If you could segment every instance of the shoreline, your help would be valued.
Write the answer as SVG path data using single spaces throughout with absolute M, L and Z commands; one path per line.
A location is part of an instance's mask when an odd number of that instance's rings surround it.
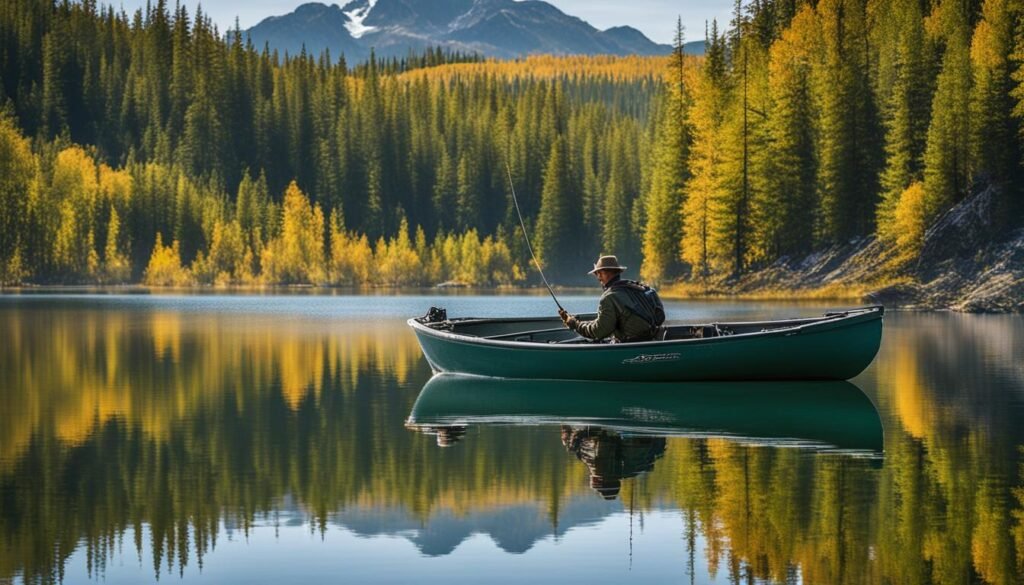
M 769 270 L 751 274 L 739 283 L 673 283 L 657 288 L 664 301 L 750 302 L 789 304 L 836 303 L 848 308 L 881 304 L 888 310 L 923 312 L 955 312 L 973 314 L 1024 314 L 1024 305 L 1003 302 L 977 303 L 949 302 L 952 298 L 936 293 L 934 283 L 923 284 L 913 279 L 899 278 L 865 284 L 838 281 L 822 283 L 809 279 L 804 280 L 805 284 L 792 287 L 779 286 L 777 280 L 753 284 Z M 150 286 L 139 284 L 111 285 L 78 284 L 30 285 L 0 287 L 0 296 L 65 295 L 150 295 L 325 296 L 518 296 L 547 296 L 547 290 L 542 286 L 463 287 L 459 286 L 405 287 L 298 285 L 241 285 L 233 286 L 193 285 L 181 287 Z M 599 297 L 601 288 L 595 286 L 556 286 L 554 290 L 558 295 Z
M 0 286 L 0 296 L 60 294 L 106 295 L 111 294 L 138 295 L 182 294 L 211 295 L 267 295 L 289 294 L 379 296 L 402 296 L 418 294 L 465 295 L 483 295 L 504 296 L 509 295 L 546 296 L 548 291 L 542 286 L 456 287 L 442 287 L 434 286 L 410 287 L 295 285 L 249 285 L 227 286 L 196 285 L 180 287 L 151 286 L 139 284 L 110 285 L 80 284 Z M 669 301 L 779 302 L 838 301 L 870 304 L 862 292 L 867 288 L 857 288 L 840 285 L 815 288 L 778 289 L 737 292 L 716 289 L 698 290 L 698 285 L 687 283 L 673 283 L 658 289 L 661 297 Z M 596 286 L 556 286 L 555 293 L 576 296 L 600 296 L 600 289 Z

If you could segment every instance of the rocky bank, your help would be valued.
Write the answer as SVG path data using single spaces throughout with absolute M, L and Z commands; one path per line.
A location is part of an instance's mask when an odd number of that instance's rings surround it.
M 997 238 L 993 234 L 1000 233 L 996 191 L 989 188 L 965 200 L 940 217 L 927 232 L 920 255 L 913 261 L 902 261 L 895 247 L 873 238 L 858 239 L 822 250 L 803 258 L 783 258 L 762 269 L 732 280 L 714 284 L 708 291 L 741 296 L 778 296 L 859 297 L 866 303 L 877 303 L 900 308 L 928 310 L 952 310 L 966 312 L 1024 312 L 1024 228 Z

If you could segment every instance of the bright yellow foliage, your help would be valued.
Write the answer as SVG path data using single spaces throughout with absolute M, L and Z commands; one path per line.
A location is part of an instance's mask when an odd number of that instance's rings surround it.
M 428 80 L 446 83 L 458 79 L 471 79 L 485 76 L 510 81 L 521 79 L 551 79 L 588 80 L 601 79 L 621 82 L 643 80 L 659 80 L 670 74 L 667 57 L 619 56 L 602 55 L 594 56 L 577 55 L 567 56 L 545 55 L 531 55 L 524 58 L 512 60 L 491 59 L 474 63 L 455 63 L 434 67 L 414 69 L 400 75 L 398 79 L 411 81 Z
M 262 277 L 264 282 L 287 284 L 320 284 L 326 280 L 323 236 L 324 232 L 324 215 L 319 205 L 313 206 L 293 180 L 286 190 L 282 212 L 281 235 L 267 244 L 261 255 Z
M 117 205 L 123 209 L 127 209 L 130 203 L 133 187 L 133 181 L 130 173 L 125 169 L 115 170 L 104 164 L 100 164 L 98 170 L 98 185 L 100 193 L 108 203 Z
M 22 256 L 25 242 L 28 236 L 25 225 L 25 217 L 31 210 L 31 203 L 37 191 L 37 160 L 32 152 L 29 140 L 23 137 L 13 121 L 0 113 L 0 285 L 19 282 L 26 275 Z
M 893 236 L 898 247 L 908 256 L 916 256 L 922 246 L 929 219 L 926 196 L 923 184 L 919 182 L 914 182 L 901 195 L 894 214 L 892 238 Z
M 98 276 L 91 258 L 95 253 L 91 236 L 98 192 L 97 169 L 93 160 L 81 147 L 73 146 L 59 152 L 54 163 L 48 194 L 58 211 L 59 222 L 53 244 L 53 258 L 58 271 L 68 277 L 76 279 L 92 279 Z
M 692 267 L 695 276 L 706 276 L 710 271 L 712 262 L 712 219 L 711 214 L 712 202 L 719 198 L 721 189 L 722 159 L 720 133 L 722 122 L 722 96 L 719 88 L 703 71 L 691 76 L 694 89 L 694 104 L 690 111 L 690 116 L 694 139 L 691 155 L 691 177 L 686 186 L 687 197 L 681 211 L 683 218 L 683 237 L 680 243 L 681 259 Z
M 481 241 L 475 229 L 471 229 L 460 236 L 454 234 L 438 235 L 430 248 L 429 257 L 424 263 L 425 271 L 430 283 L 450 281 L 465 285 L 481 286 L 511 285 L 525 280 L 525 274 L 521 267 L 513 261 L 510 249 L 502 237 L 487 236 Z
M 107 231 L 107 238 L 104 250 L 103 278 L 105 282 L 118 284 L 127 282 L 131 276 L 131 268 L 129 258 L 121 250 L 118 243 L 120 231 L 120 220 L 116 208 L 112 206 Z
M 349 285 L 365 285 L 370 284 L 374 266 L 373 253 L 366 235 L 351 234 L 343 231 L 335 215 L 332 219 L 331 242 L 331 254 L 329 266 L 329 280 L 332 284 Z
M 207 284 L 225 285 L 238 284 L 250 284 L 254 282 L 252 267 L 254 259 L 253 254 L 246 244 L 241 226 L 237 220 L 225 223 L 217 219 L 214 225 L 208 256 L 199 255 L 193 264 L 192 271 L 198 281 Z
M 186 286 L 192 283 L 192 278 L 190 272 L 182 266 L 179 249 L 179 243 L 175 240 L 171 246 L 163 246 L 162 235 L 158 232 L 152 255 L 144 274 L 143 282 L 150 286 Z

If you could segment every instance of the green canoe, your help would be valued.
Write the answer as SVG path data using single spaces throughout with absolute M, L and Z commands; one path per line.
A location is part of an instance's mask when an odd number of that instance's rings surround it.
M 406 425 L 413 429 L 437 435 L 442 445 L 458 439 L 470 425 L 559 425 L 573 428 L 598 427 L 625 435 L 711 437 L 726 437 L 755 443 L 878 454 L 883 450 L 883 430 L 880 418 L 871 401 L 852 383 L 839 381 L 634 383 L 579 381 L 520 380 L 443 374 L 432 378 L 424 387 L 414 405 Z
M 558 318 L 476 318 L 448 319 L 442 310 L 431 310 L 427 317 L 407 321 L 415 332 L 425 356 L 434 371 L 508 378 L 632 381 L 765 380 L 847 380 L 859 374 L 872 362 L 880 346 L 884 308 L 878 306 L 828 313 L 821 317 L 772 321 L 666 325 L 656 341 L 632 343 L 590 343 L 563 327 Z

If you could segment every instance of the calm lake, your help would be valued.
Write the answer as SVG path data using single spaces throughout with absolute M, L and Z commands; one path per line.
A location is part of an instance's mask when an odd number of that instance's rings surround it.
M 887 313 L 881 353 L 869 369 L 850 383 L 619 385 L 524 383 L 434 378 L 405 322 L 435 304 L 452 316 L 550 314 L 553 303 L 544 296 L 382 296 L 0 295 L 0 583 L 253 583 L 320 582 L 445 583 L 601 582 L 744 583 L 1020 583 L 1024 561 L 1024 316 Z M 702 321 L 819 315 L 832 305 L 669 302 L 668 319 Z M 596 307 L 596 292 L 562 300 L 569 310 L 583 312 Z

